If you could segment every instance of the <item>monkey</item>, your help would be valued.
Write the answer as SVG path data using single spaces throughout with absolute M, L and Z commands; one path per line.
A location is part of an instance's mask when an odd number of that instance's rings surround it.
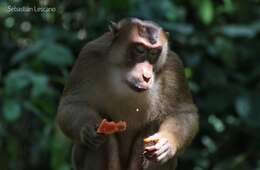
M 168 36 L 167 32 L 157 24 L 151 21 L 134 18 L 125 18 L 116 23 L 112 21 L 109 27 L 109 31 L 98 38 L 87 43 L 82 49 L 73 67 L 65 86 L 58 108 L 57 119 L 59 126 L 65 135 L 70 138 L 73 144 L 72 153 L 72 164 L 74 170 L 174 170 L 177 165 L 177 158 L 193 140 L 199 129 L 199 117 L 197 108 L 193 101 L 184 73 L 184 66 L 177 54 L 170 50 Z M 113 121 L 118 121 L 122 120 L 127 122 L 127 127 L 125 131 L 109 135 L 105 135 L 97 133 L 98 126 L 103 118 Z M 158 140 L 150 145 L 143 144 L 145 138 L 151 140 Z

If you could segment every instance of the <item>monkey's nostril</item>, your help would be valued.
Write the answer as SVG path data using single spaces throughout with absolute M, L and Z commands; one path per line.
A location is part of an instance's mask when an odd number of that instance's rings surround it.
M 143 80 L 148 83 L 151 78 L 151 76 L 143 75 Z

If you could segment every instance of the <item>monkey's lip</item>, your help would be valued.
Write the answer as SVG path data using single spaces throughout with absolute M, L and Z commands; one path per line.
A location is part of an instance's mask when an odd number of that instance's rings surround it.
M 139 92 L 144 91 L 149 89 L 149 85 L 144 84 L 140 83 L 135 83 L 135 84 L 128 82 L 128 85 L 134 90 Z

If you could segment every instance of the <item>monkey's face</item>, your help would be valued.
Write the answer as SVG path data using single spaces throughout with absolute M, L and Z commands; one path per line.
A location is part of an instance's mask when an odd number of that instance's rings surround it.
M 162 48 L 161 46 L 153 47 L 149 47 L 145 46 L 145 44 L 139 42 L 137 43 L 135 42 L 131 44 L 128 50 L 128 57 L 127 55 L 128 61 L 129 69 L 126 75 L 126 81 L 129 86 L 135 90 L 140 91 L 146 90 L 152 87 L 153 84 L 155 79 L 155 70 L 154 68 L 161 54 Z
M 168 46 L 168 42 L 167 37 L 164 31 L 158 26 L 153 23 L 147 21 L 143 21 L 136 19 L 129 21 L 121 26 L 118 32 L 117 37 L 114 42 L 112 49 L 112 62 L 121 65 L 121 74 L 123 77 L 124 82 L 126 82 L 127 86 L 136 91 L 143 91 L 147 90 L 151 88 L 155 82 L 155 78 L 156 74 L 159 69 L 163 65 L 165 61 L 167 56 Z

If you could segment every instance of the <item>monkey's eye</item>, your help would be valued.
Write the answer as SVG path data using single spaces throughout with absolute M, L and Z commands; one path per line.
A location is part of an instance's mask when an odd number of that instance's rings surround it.
M 146 48 L 141 44 L 136 44 L 135 46 L 135 50 L 137 54 L 144 54 L 146 52 Z
M 151 63 L 155 63 L 158 59 L 161 52 L 161 49 L 159 48 L 153 48 L 155 49 L 150 49 L 149 54 L 149 60 Z

